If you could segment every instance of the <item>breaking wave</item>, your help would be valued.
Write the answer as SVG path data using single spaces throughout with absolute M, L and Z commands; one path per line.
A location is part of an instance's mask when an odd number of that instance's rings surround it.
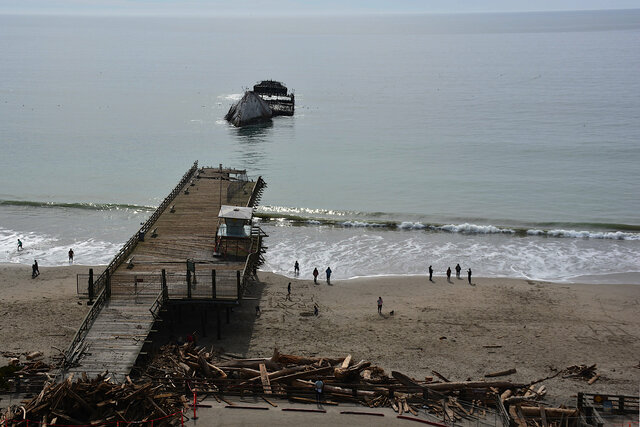
M 68 259 L 67 255 L 69 248 L 73 248 L 76 255 L 74 261 L 76 265 L 107 265 L 124 242 L 111 242 L 100 239 L 88 238 L 71 239 L 56 235 L 31 232 L 20 232 L 0 227 L 0 262 L 8 263 L 31 264 L 35 258 L 43 266 L 55 266 L 68 265 Z M 21 238 L 24 242 L 24 247 L 22 251 L 16 251 L 16 241 Z
M 281 225 L 303 226 L 308 225 L 321 225 L 350 228 L 384 228 L 392 230 L 423 231 L 468 234 L 498 234 L 520 236 L 534 236 L 560 238 L 625 240 L 640 240 L 640 226 L 624 224 L 594 223 L 587 224 L 555 223 L 531 224 L 531 226 L 514 227 L 466 222 L 458 223 L 442 223 L 422 221 L 395 220 L 394 216 L 398 215 L 376 212 L 370 213 L 354 211 L 343 211 L 324 209 L 294 208 L 271 206 L 258 207 L 255 216 L 266 222 L 274 221 Z M 582 226 L 588 229 L 578 230 L 570 227 Z M 550 228 L 541 228 L 546 225 Z

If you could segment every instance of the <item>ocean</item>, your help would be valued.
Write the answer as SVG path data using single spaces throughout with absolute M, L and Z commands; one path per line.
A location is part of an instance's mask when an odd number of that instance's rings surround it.
M 425 274 L 429 264 L 440 274 L 459 263 L 477 276 L 557 281 L 640 282 L 640 72 L 640 10 L 450 15 L 372 15 L 333 17 L 256 17 L 0 16 L 0 262 L 31 264 L 36 258 L 41 266 L 65 265 L 68 248 L 74 248 L 76 264 L 107 264 L 194 162 L 246 169 L 250 177 L 262 176 L 268 184 L 259 211 L 261 227 L 269 234 L 265 270 L 292 276 L 294 260 L 300 261 L 303 277 L 331 265 L 336 280 L 364 276 Z M 224 114 L 246 89 L 262 79 L 280 80 L 296 93 L 296 116 L 275 118 L 271 123 L 238 129 L 223 121 Z M 25 251 L 16 252 L 17 238 L 23 240 Z

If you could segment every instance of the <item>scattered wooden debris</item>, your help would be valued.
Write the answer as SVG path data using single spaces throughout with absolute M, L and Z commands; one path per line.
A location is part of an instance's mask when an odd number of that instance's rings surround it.
M 447 422 L 458 422 L 464 419 L 473 421 L 485 416 L 489 407 L 501 411 L 504 417 L 511 416 L 517 425 L 523 426 L 553 427 L 558 425 L 558 415 L 565 420 L 576 410 L 564 408 L 546 408 L 538 401 L 546 394 L 546 386 L 534 386 L 545 378 L 524 385 L 504 380 L 474 381 L 453 381 L 432 369 L 433 376 L 420 380 L 395 371 L 388 376 L 383 369 L 365 360 L 354 363 L 351 354 L 343 358 L 309 357 L 281 353 L 276 349 L 270 358 L 244 359 L 236 355 L 218 353 L 212 348 L 199 347 L 191 343 L 164 346 L 147 365 L 138 380 L 127 377 L 124 384 L 111 384 L 105 374 L 90 380 L 85 375 L 74 383 L 70 378 L 60 384 L 46 386 L 37 398 L 27 403 L 24 410 L 30 420 L 50 423 L 54 416 L 67 423 L 97 423 L 142 421 L 166 416 L 187 407 L 193 393 L 203 396 L 212 396 L 219 402 L 234 406 L 225 396 L 250 394 L 261 396 L 271 407 L 278 407 L 272 399 L 285 398 L 300 402 L 315 403 L 315 381 L 323 380 L 322 402 L 332 405 L 341 402 L 357 403 L 371 408 L 390 407 L 400 416 L 417 415 L 423 409 Z M 595 372 L 595 366 L 575 365 L 555 373 L 594 382 L 600 377 Z M 32 360 L 20 368 L 37 372 L 51 368 L 40 361 Z M 485 374 L 487 378 L 516 374 L 516 368 Z
M 597 363 L 592 365 L 573 365 L 564 369 L 562 372 L 563 374 L 563 378 L 576 378 L 586 380 L 590 386 L 602 376 L 596 372 Z
M 184 396 L 161 385 L 155 385 L 151 382 L 136 384 L 131 383 L 119 384 L 110 383 L 106 373 L 90 380 L 85 375 L 74 382 L 72 374 L 63 382 L 56 384 L 48 383 L 38 396 L 25 403 L 21 413 L 16 412 L 17 407 L 9 408 L 0 418 L 5 420 L 14 419 L 13 426 L 27 425 L 28 421 L 55 424 L 54 417 L 66 423 L 79 424 L 102 424 L 120 422 L 144 421 L 168 416 L 179 412 L 188 405 Z M 164 422 L 155 425 L 168 425 L 172 421 L 167 418 Z
M 595 370 L 598 364 L 594 364 L 589 366 L 587 365 L 573 365 L 568 367 L 563 370 L 563 378 L 581 378 L 587 380 L 591 378 L 596 374 Z
M 505 376 L 509 375 L 514 374 L 517 372 L 515 368 L 511 368 L 511 369 L 501 371 L 485 374 L 485 377 L 494 377 Z

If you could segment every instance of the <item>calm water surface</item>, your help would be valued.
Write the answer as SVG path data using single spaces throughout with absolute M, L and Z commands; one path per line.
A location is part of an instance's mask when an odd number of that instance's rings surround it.
M 389 273 L 418 274 L 430 263 L 472 265 L 480 275 L 526 277 L 565 280 L 581 275 L 640 272 L 640 74 L 640 10 L 630 11 L 442 16 L 259 19 L 0 16 L 0 232 L 0 261 L 31 263 L 34 256 L 50 264 L 62 264 L 68 245 L 74 245 L 79 263 L 105 263 L 144 220 L 194 160 L 204 164 L 246 168 L 251 176 L 263 175 L 269 185 L 263 199 L 264 212 L 281 219 L 262 224 L 271 231 L 267 269 L 288 274 L 295 257 L 313 264 L 331 264 L 337 278 Z M 280 80 L 296 92 L 297 110 L 293 118 L 277 118 L 271 124 L 243 129 L 232 128 L 221 118 L 243 89 L 266 77 Z M 31 253 L 15 255 L 15 240 L 21 236 Z M 362 256 L 345 261 L 354 250 Z

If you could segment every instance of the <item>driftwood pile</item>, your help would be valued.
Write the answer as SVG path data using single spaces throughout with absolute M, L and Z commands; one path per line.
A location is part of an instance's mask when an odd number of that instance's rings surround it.
M 284 398 L 300 402 L 315 403 L 315 381 L 322 380 L 324 385 L 322 397 L 324 404 L 330 405 L 345 402 L 357 403 L 370 407 L 390 407 L 400 414 L 416 414 L 423 409 L 446 420 L 475 419 L 484 416 L 489 408 L 495 408 L 500 395 L 508 391 L 513 398 L 523 398 L 521 402 L 532 402 L 544 395 L 543 388 L 532 390 L 522 384 L 516 384 L 509 381 L 475 381 L 453 382 L 433 370 L 435 376 L 417 380 L 394 370 L 389 376 L 380 368 L 367 361 L 353 362 L 351 355 L 341 358 L 307 357 L 283 354 L 276 349 L 271 358 L 245 359 L 223 354 L 188 343 L 180 346 L 170 345 L 163 347 L 146 369 L 143 378 L 155 381 L 162 381 L 177 388 L 186 387 L 200 395 L 210 394 L 223 401 L 222 394 L 237 394 L 254 393 L 262 395 L 270 404 L 269 396 Z M 510 370 L 500 375 L 507 375 L 516 371 Z
M 573 366 L 557 372 L 552 376 L 525 384 L 494 378 L 515 374 L 515 369 L 487 373 L 485 381 L 452 381 L 437 371 L 431 371 L 433 375 L 418 380 L 393 370 L 389 376 L 383 369 L 365 360 L 353 361 L 351 355 L 341 358 L 307 357 L 280 353 L 276 348 L 270 358 L 245 359 L 238 356 L 220 353 L 191 342 L 180 345 L 168 345 L 161 348 L 140 374 L 135 383 L 128 378 L 125 384 L 112 384 L 106 373 L 90 380 L 84 375 L 75 383 L 70 377 L 60 384 L 48 384 L 36 398 L 26 403 L 24 407 L 4 415 L 5 419 L 17 418 L 50 423 L 97 423 L 142 421 L 161 418 L 182 411 L 196 397 L 210 396 L 233 406 L 224 396 L 251 394 L 260 396 L 272 406 L 277 406 L 271 398 L 285 398 L 299 402 L 315 403 L 316 380 L 323 381 L 322 404 L 336 405 L 340 402 L 356 403 L 373 408 L 390 407 L 400 415 L 415 415 L 424 410 L 446 421 L 474 420 L 484 417 L 488 411 L 513 419 L 519 427 L 534 426 L 574 425 L 578 413 L 576 409 L 544 407 L 539 401 L 546 395 L 546 387 L 538 383 L 561 374 L 583 378 L 597 378 L 594 366 Z M 45 369 L 41 362 L 29 362 L 32 370 Z
M 93 424 L 156 420 L 153 425 L 173 425 L 180 420 L 179 416 L 172 416 L 187 406 L 186 398 L 180 393 L 168 389 L 163 385 L 155 385 L 150 382 L 135 384 L 129 380 L 123 384 L 112 384 L 106 373 L 89 380 L 86 375 L 74 382 L 72 374 L 63 382 L 56 384 L 48 383 L 38 396 L 20 406 L 9 407 L 5 413 L 0 415 L 0 424 L 5 420 L 13 420 L 13 426 L 22 426 L 35 421 L 44 424 Z

